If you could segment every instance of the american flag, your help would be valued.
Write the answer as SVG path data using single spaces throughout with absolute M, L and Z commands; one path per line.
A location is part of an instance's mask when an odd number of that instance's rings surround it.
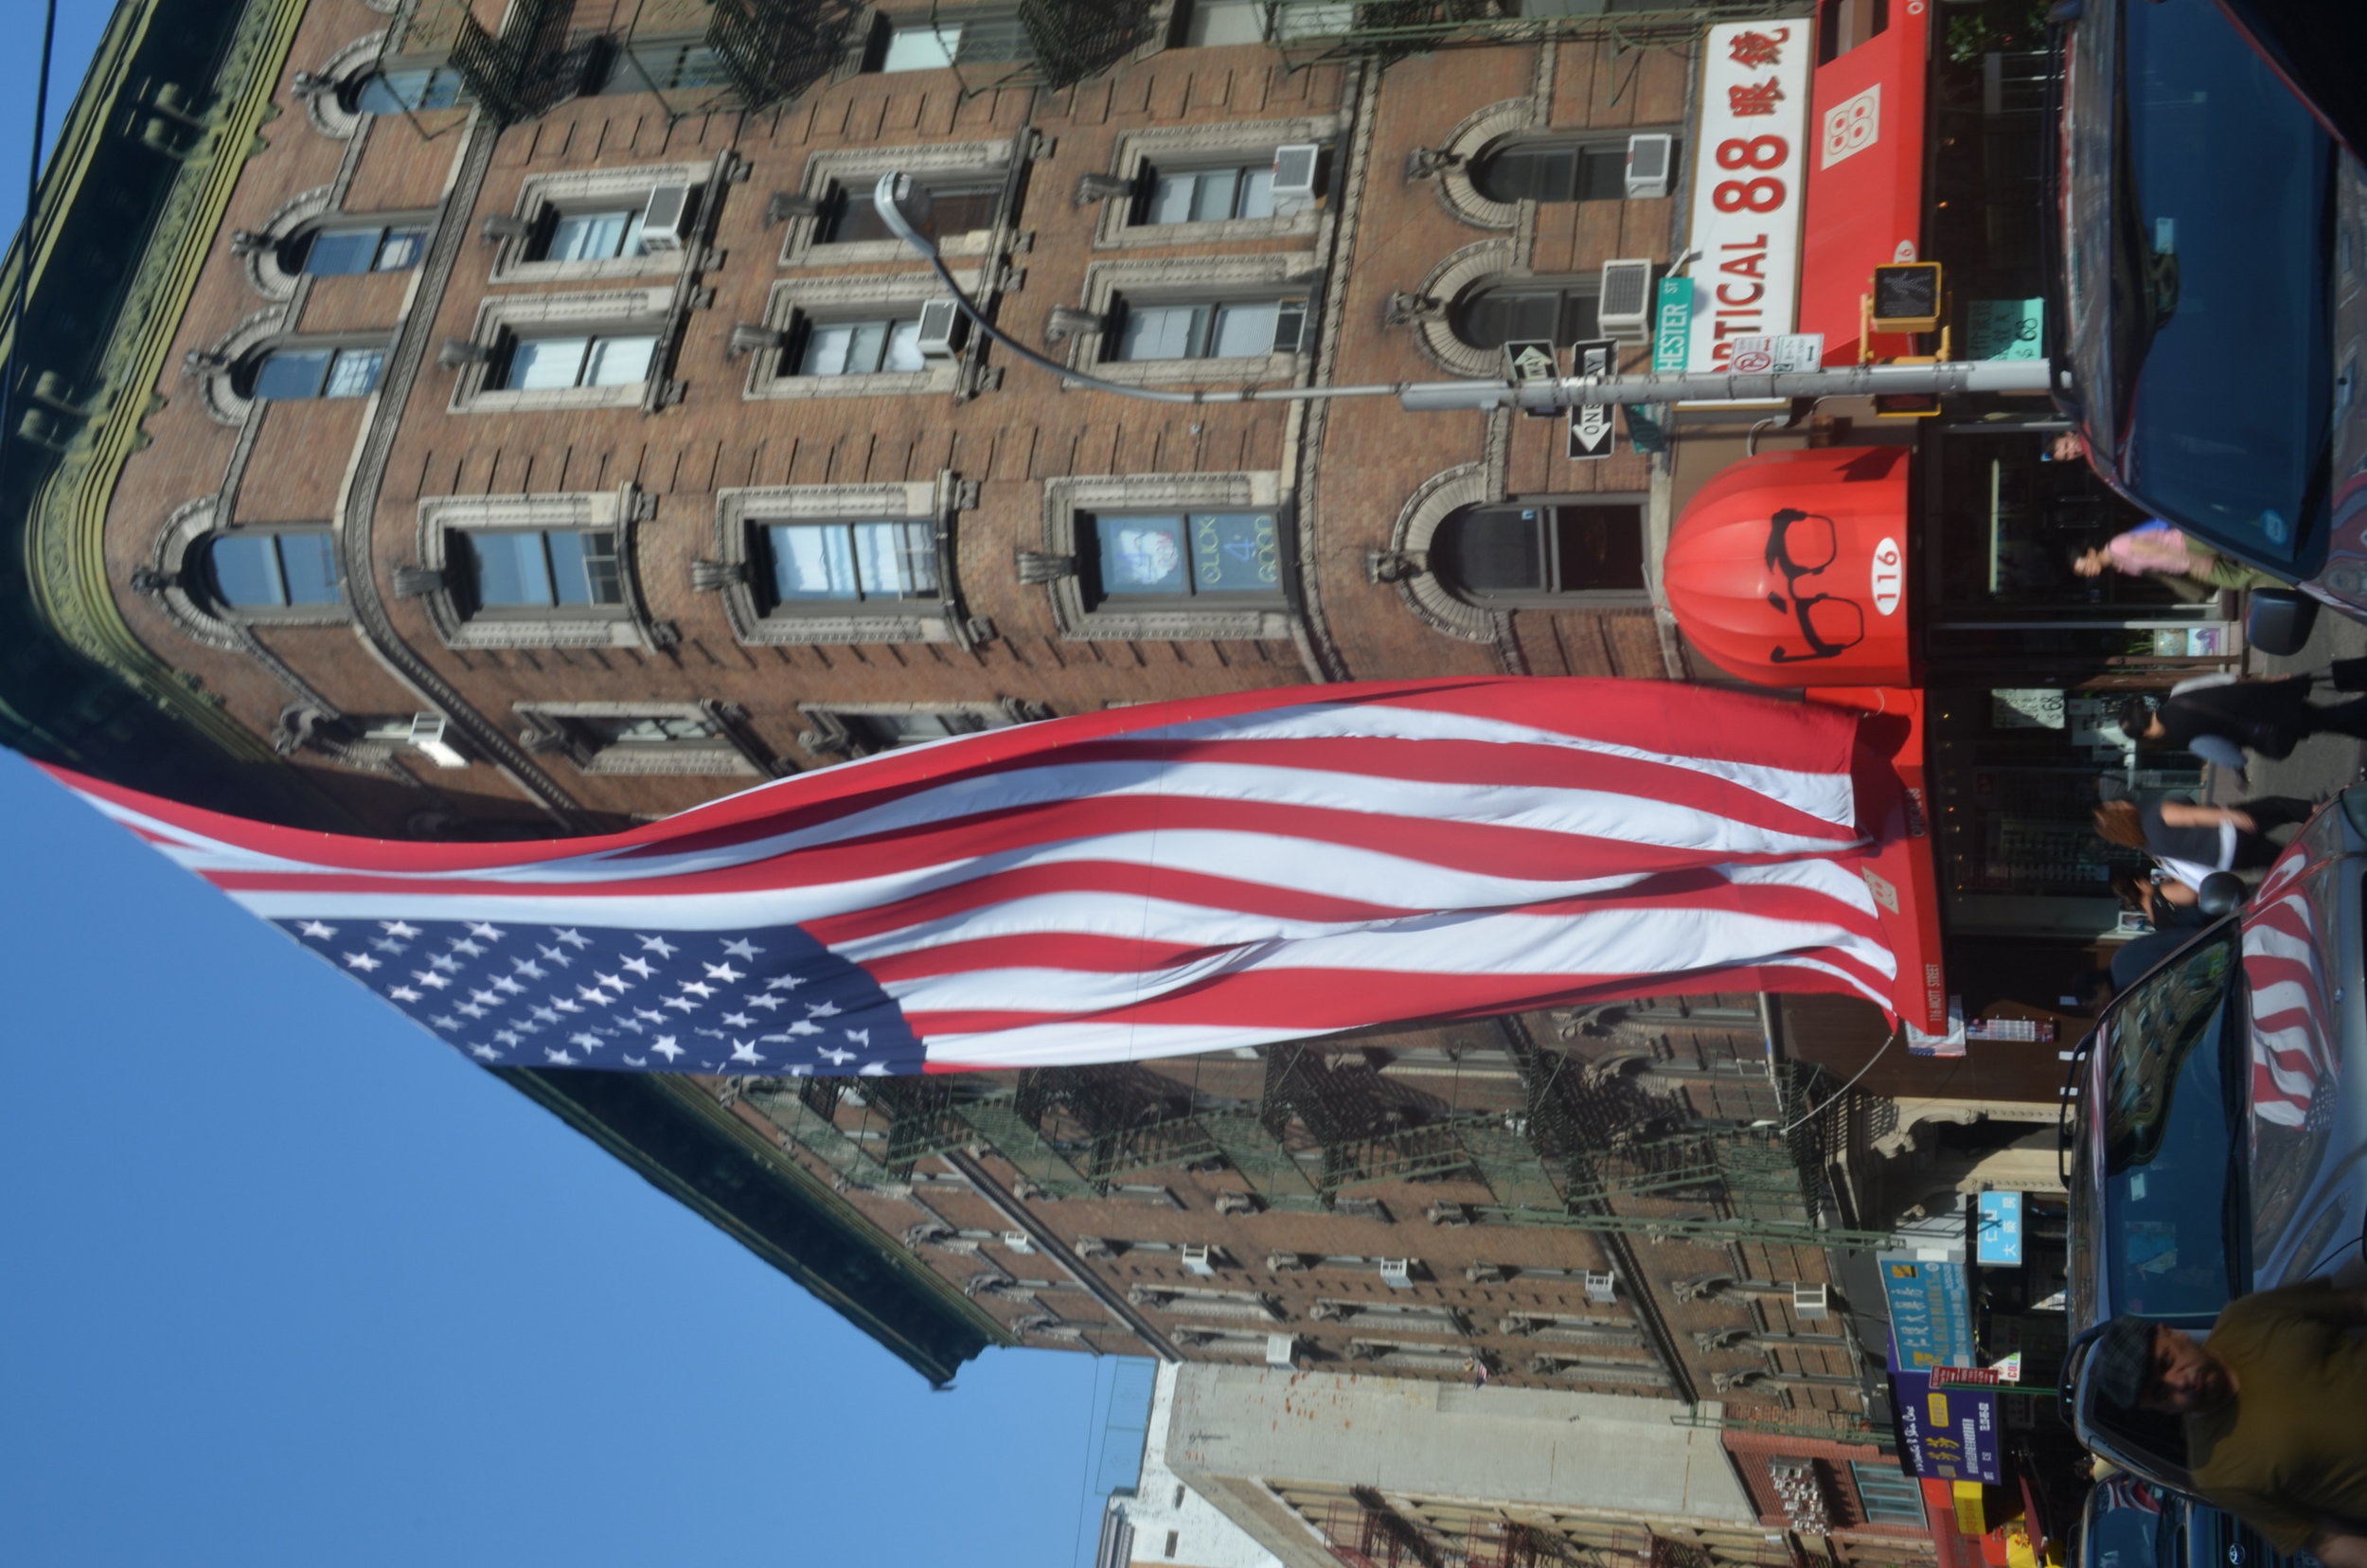
M 2281 855 L 2254 895 L 2242 928 L 2241 960 L 2250 1001 L 2251 1092 L 2254 1116 L 2276 1126 L 2297 1130 L 2306 1126 L 2322 1085 L 2331 1081 L 2332 1051 L 2328 1023 L 2337 1017 L 2322 955 L 2325 949 L 2316 900 L 2333 895 L 2329 875 L 2306 833 Z
M 1895 965 L 1861 872 L 1851 769 L 1854 714 L 1675 684 L 1567 679 L 1476 679 L 1349 685 L 1136 706 L 951 739 L 771 783 L 625 833 L 524 845 L 433 845 L 335 836 L 244 822 L 60 773 L 94 804 L 450 1042 L 485 1062 L 784 1076 L 877 1074 L 1098 1062 L 1185 1054 L 1395 1025 L 1724 988 L 1850 992 L 1890 1008 Z

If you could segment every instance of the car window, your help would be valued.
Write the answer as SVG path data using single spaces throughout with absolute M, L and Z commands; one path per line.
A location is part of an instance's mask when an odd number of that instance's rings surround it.
M 2141 982 L 2114 1010 L 2105 1041 L 2102 1115 L 2103 1208 L 2100 1246 L 2112 1311 L 2157 1316 L 2215 1313 L 2232 1292 L 2224 1213 L 2232 1146 L 2221 1057 L 2234 958 L 2232 930 L 2207 937 Z

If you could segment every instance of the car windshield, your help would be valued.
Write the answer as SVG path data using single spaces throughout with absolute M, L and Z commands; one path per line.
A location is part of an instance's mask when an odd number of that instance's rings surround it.
M 2329 289 L 2335 145 L 2209 0 L 2125 4 L 2122 113 L 2113 238 L 2115 380 L 2126 392 L 2121 475 L 2130 493 L 2173 522 L 2273 564 L 2305 565 L 2323 532 L 2332 399 Z
M 2225 1050 L 2234 995 L 2233 928 L 2206 937 L 2144 980 L 2116 1006 L 2103 1042 L 2102 1145 L 2103 1222 L 2097 1241 L 2111 1312 L 2208 1319 L 2234 1293 L 2227 1238 L 2232 1132 L 2225 1093 Z

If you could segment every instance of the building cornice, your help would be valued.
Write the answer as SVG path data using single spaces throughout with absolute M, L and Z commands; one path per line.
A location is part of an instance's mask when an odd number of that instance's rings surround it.
M 64 643 L 237 761 L 273 761 L 270 746 L 188 686 L 132 631 L 116 604 L 105 566 L 104 525 L 127 459 L 149 441 L 140 424 L 162 404 L 154 390 L 246 159 L 259 148 L 259 129 L 278 112 L 271 99 L 304 12 L 303 0 L 249 0 L 239 16 L 210 84 L 213 102 L 195 146 L 173 154 L 179 161 L 85 383 L 98 390 L 82 429 L 66 443 L 33 502 L 25 535 L 26 567 L 36 612 Z M 103 41 L 44 184 L 32 255 L 35 299 L 56 265 L 63 214 L 104 169 L 111 138 L 129 134 L 135 58 L 162 5 L 153 3 L 119 9 Z

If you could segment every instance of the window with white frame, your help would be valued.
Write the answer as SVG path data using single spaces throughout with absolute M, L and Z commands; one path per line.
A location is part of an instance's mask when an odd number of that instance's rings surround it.
M 1116 331 L 1109 336 L 1109 356 L 1121 362 L 1256 358 L 1299 352 L 1306 324 L 1307 303 L 1304 298 L 1122 302 Z
M 1280 599 L 1278 520 L 1272 510 L 1223 511 L 1112 511 L 1093 513 L 1084 538 L 1090 558 L 1083 570 L 1095 604 L 1111 603 L 1132 606 Z
M 375 390 L 383 371 L 386 349 L 383 343 L 349 345 L 309 344 L 298 340 L 282 342 L 265 350 L 245 367 L 245 395 L 256 400 L 275 401 L 364 397 Z
M 614 528 L 546 527 L 456 529 L 446 555 L 464 614 L 524 616 L 625 613 L 618 543 Z
M 688 704 L 581 702 L 536 702 L 518 704 L 525 728 L 522 739 L 531 752 L 562 754 L 582 772 L 596 774 L 685 774 L 742 775 L 762 772 L 727 728 L 713 704 Z
M 699 34 L 659 35 L 632 40 L 617 49 L 597 92 L 604 94 L 649 92 L 663 94 L 685 92 L 710 92 L 730 87 L 733 81 L 720 51 Z
M 1012 722 L 1009 712 L 998 705 L 934 706 L 908 704 L 834 705 L 810 705 L 800 708 L 811 727 L 798 742 L 808 752 L 826 757 L 862 757 L 1006 726 Z
M 1287 589 L 1290 535 L 1278 473 L 1257 472 L 1057 477 L 1043 481 L 1043 551 L 1029 580 L 1042 580 L 1062 635 L 1079 639 L 1179 640 L 1253 640 L 1290 635 Z
M 928 218 L 921 227 L 932 239 L 944 240 L 991 229 L 998 216 L 1005 186 L 1001 175 L 949 175 L 917 182 L 928 198 Z M 879 215 L 871 182 L 853 186 L 836 185 L 828 201 L 822 243 L 838 244 L 897 241 L 896 237 Z
M 1273 214 L 1273 171 L 1271 154 L 1262 159 L 1201 168 L 1169 168 L 1154 165 L 1148 168 L 1136 222 L 1147 224 L 1164 225 L 1272 218 Z
M 855 606 L 934 605 L 940 588 L 934 522 L 923 520 L 800 520 L 789 522 L 759 521 L 752 525 L 750 554 L 753 579 L 766 615 L 841 614 Z
M 1314 236 L 1324 218 L 1313 205 L 1285 203 L 1278 211 L 1273 191 L 1276 151 L 1286 145 L 1325 145 L 1337 140 L 1341 128 L 1337 116 L 1310 116 L 1275 120 L 1223 120 L 1196 125 L 1149 127 L 1119 133 L 1107 178 L 1097 175 L 1083 196 L 1103 203 L 1094 240 L 1097 249 L 1206 241 Z M 1115 187 L 1125 194 L 1103 197 L 1098 193 Z
M 793 375 L 829 377 L 923 372 L 928 367 L 918 349 L 917 312 L 909 316 L 883 316 L 859 320 L 805 320 L 800 327 L 792 352 Z
M 774 284 L 764 317 L 779 347 L 764 347 L 750 354 L 746 396 L 753 398 L 840 397 L 952 392 L 960 375 L 960 359 L 948 343 L 924 344 L 918 330 L 923 306 L 944 293 L 934 276 L 922 272 L 890 276 L 791 276 Z M 955 272 L 956 284 L 969 291 L 977 285 L 974 269 Z
M 663 287 L 582 294 L 527 294 L 489 295 L 481 302 L 475 330 L 466 353 L 447 352 L 444 363 L 457 367 L 453 404 L 455 411 L 508 411 L 592 406 L 634 406 L 643 403 L 662 367 L 659 351 L 669 294 Z
M 950 472 L 929 482 L 735 488 L 718 492 L 714 559 L 699 567 L 693 580 L 721 594 L 722 609 L 737 639 L 748 644 L 959 641 L 958 609 L 944 550 L 957 488 Z
M 243 614 L 264 614 L 343 603 L 342 576 L 333 534 L 328 527 L 297 527 L 244 528 L 210 535 L 203 553 L 205 588 L 217 607 Z
M 1112 259 L 1088 265 L 1082 319 L 1087 325 L 1065 339 L 1070 364 L 1112 379 L 1141 383 L 1207 380 L 1210 376 L 1286 380 L 1299 371 L 1298 356 L 1310 347 L 1312 258 L 1288 253 L 1188 257 L 1154 260 Z
M 1259 43 L 1265 42 L 1269 0 L 1190 0 L 1184 41 L 1188 46 L 1201 47 Z
M 499 235 L 492 274 L 495 282 L 658 275 L 679 270 L 689 251 L 680 233 L 685 221 L 698 213 L 710 167 L 697 163 L 632 168 L 605 168 L 533 175 L 523 182 L 515 207 Z M 652 235 L 647 226 L 653 197 L 663 193 L 661 223 L 673 224 L 673 231 Z
M 512 340 L 499 383 L 505 389 L 519 391 L 639 386 L 649 378 L 657 341 L 655 330 L 575 333 L 520 334 Z
M 418 557 L 409 586 L 398 572 L 395 592 L 418 598 L 440 638 L 453 647 L 648 647 L 663 629 L 647 620 L 631 561 L 631 520 L 640 505 L 632 488 L 618 490 L 497 496 L 438 496 L 419 502 Z
M 877 50 L 875 70 L 884 73 L 909 72 L 962 65 L 1024 62 L 1034 55 L 1024 28 L 1016 13 L 985 11 L 888 18 Z

